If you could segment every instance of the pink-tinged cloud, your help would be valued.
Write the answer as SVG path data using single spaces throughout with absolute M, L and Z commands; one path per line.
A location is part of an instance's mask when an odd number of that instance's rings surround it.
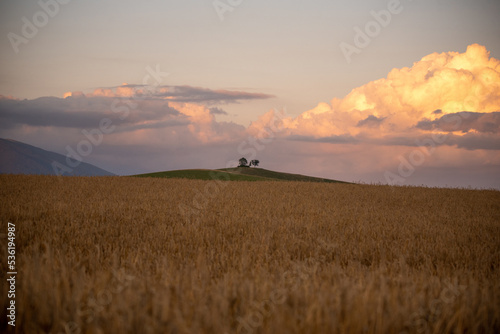
M 167 86 L 163 85 L 153 86 L 123 83 L 121 86 L 98 88 L 90 93 L 84 94 L 81 92 L 65 92 L 64 98 L 73 96 L 100 97 L 130 98 L 151 99 L 161 99 L 168 100 L 172 102 L 191 103 L 205 104 L 208 105 L 214 104 L 237 103 L 243 100 L 269 99 L 275 96 L 262 93 L 253 93 L 241 91 L 219 90 L 215 90 L 199 87 L 195 87 L 186 85 L 180 86 Z
M 376 80 L 354 89 L 344 98 L 335 98 L 329 103 L 319 103 L 316 107 L 297 116 L 285 118 L 280 122 L 282 138 L 290 141 L 290 154 L 301 154 L 294 160 L 301 161 L 322 176 L 357 174 L 370 180 L 384 182 L 393 181 L 386 175 L 396 175 L 399 184 L 413 184 L 431 175 L 433 170 L 443 180 L 447 180 L 445 170 L 449 170 L 451 177 L 444 185 L 466 184 L 475 178 L 482 180 L 481 186 L 500 187 L 500 181 L 500 62 L 491 56 L 484 46 L 473 44 L 463 53 L 454 52 L 436 53 L 426 56 L 409 68 L 393 69 L 386 78 Z M 254 135 L 271 126 L 274 112 L 270 111 L 251 124 L 248 131 Z M 454 174 L 471 175 L 466 179 L 451 181 Z
M 291 139 L 296 140 L 347 143 L 376 141 L 380 143 L 386 139 L 389 144 L 394 144 L 397 138 L 417 137 L 432 132 L 452 132 L 459 135 L 481 132 L 499 134 L 500 116 L 500 61 L 489 57 L 489 53 L 484 46 L 475 44 L 469 46 L 465 53 L 451 52 L 430 54 L 414 64 L 411 68 L 393 69 L 386 78 L 380 79 L 354 89 L 343 99 L 334 98 L 330 103 L 320 103 L 314 108 L 294 118 L 284 119 L 283 125 Z M 271 118 L 271 114 L 253 123 L 250 128 L 254 133 L 266 125 L 265 118 Z M 401 145 L 406 145 L 402 140 Z

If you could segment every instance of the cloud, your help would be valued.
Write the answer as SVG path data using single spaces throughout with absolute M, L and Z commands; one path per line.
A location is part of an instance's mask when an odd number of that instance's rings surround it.
M 296 141 L 326 143 L 342 144 L 355 143 L 359 142 L 359 140 L 352 136 L 348 135 L 342 135 L 326 137 L 320 137 L 318 138 L 311 136 L 292 135 L 286 138 L 289 140 Z
M 99 96 L 95 97 L 87 97 L 83 95 L 78 95 L 67 98 L 45 97 L 32 100 L 22 100 L 0 99 L 0 129 L 12 128 L 18 126 L 33 126 L 67 128 L 82 128 L 95 127 L 102 119 L 107 118 L 124 125 L 135 125 L 183 117 L 177 110 L 171 107 L 168 102 L 142 101 L 139 109 L 139 103 L 126 118 L 120 119 L 120 115 L 112 110 L 113 105 L 119 105 L 122 100 L 115 98 L 103 97 Z
M 452 135 L 450 137 L 445 144 L 454 145 L 458 148 L 463 148 L 469 150 L 500 150 L 500 143 L 499 136 L 494 134 L 480 134 L 468 133 L 462 136 Z M 495 154 L 498 155 L 498 153 Z
M 236 147 L 245 134 L 245 127 L 231 122 L 217 122 L 214 115 L 225 112 L 218 108 L 210 108 L 201 104 L 177 102 L 168 99 L 150 98 L 136 98 L 136 92 L 130 93 L 129 88 L 135 89 L 133 85 L 123 85 L 121 90 L 111 92 L 102 90 L 88 94 L 78 93 L 66 94 L 66 98 L 47 97 L 30 100 L 17 100 L 7 97 L 0 98 L 0 137 L 11 138 L 63 154 L 67 154 L 67 146 L 75 150 L 80 142 L 88 139 L 87 134 L 99 128 L 103 120 L 110 120 L 113 130 L 104 136 L 102 142 L 92 149 L 92 153 L 85 161 L 121 173 L 137 173 L 144 170 L 151 171 L 152 163 L 187 153 L 204 147 L 209 151 L 215 147 L 225 145 Z M 148 156 L 148 162 L 130 158 L 143 156 L 157 152 L 161 157 Z M 130 166 L 122 166 L 119 162 L 127 161 Z
M 475 44 L 469 46 L 465 53 L 452 52 L 436 53 L 424 57 L 408 68 L 394 69 L 384 78 L 370 82 L 354 89 L 346 97 L 333 99 L 328 103 L 322 102 L 315 107 L 296 116 L 283 118 L 280 123 L 282 130 L 279 135 L 288 141 L 289 145 L 279 144 L 282 150 L 306 167 L 290 170 L 297 172 L 308 170 L 318 176 L 329 177 L 333 175 L 345 180 L 356 180 L 355 175 L 359 175 L 358 180 L 387 182 L 384 175 L 387 170 L 397 174 L 401 161 L 413 161 L 415 171 L 403 179 L 408 184 L 422 184 L 426 177 L 431 185 L 470 185 L 500 188 L 500 131 L 499 122 L 500 100 L 500 61 L 491 57 L 485 47 Z M 273 112 L 269 112 L 252 123 L 249 129 L 254 134 L 271 126 Z M 278 166 L 294 166 L 282 161 Z
M 369 127 L 377 127 L 387 118 L 385 117 L 381 117 L 379 118 L 373 115 L 369 115 L 366 119 L 359 121 L 357 125 L 355 126 L 360 127 L 366 126 Z
M 214 90 L 206 88 L 185 85 L 179 86 L 169 86 L 165 85 L 159 86 L 153 86 L 124 83 L 120 86 L 96 88 L 93 92 L 84 95 L 88 97 L 132 97 L 145 100 L 158 99 L 168 100 L 174 102 L 194 103 L 210 105 L 217 104 L 238 103 L 243 100 L 256 100 L 273 98 L 273 95 L 261 93 L 253 93 L 241 91 L 221 90 Z M 83 95 L 83 92 L 66 92 L 63 97 L 78 96 Z
M 178 102 L 204 103 L 207 104 L 236 103 L 243 100 L 267 99 L 275 96 L 259 93 L 251 93 L 239 91 L 219 90 L 212 90 L 204 88 L 187 86 L 160 86 L 158 92 L 154 94 L 155 97 L 166 98 Z
M 434 120 L 426 119 L 419 121 L 416 126 L 417 128 L 428 131 L 438 130 L 451 132 L 456 131 L 460 131 L 464 133 L 471 131 L 490 133 L 496 134 L 500 133 L 500 112 L 484 113 L 462 112 L 457 113 L 451 113 Z
M 228 113 L 222 109 L 215 107 L 209 109 L 211 114 L 216 115 L 216 114 L 223 115 L 228 115 Z
M 244 127 L 229 122 L 216 122 L 214 115 L 228 115 L 225 111 L 217 107 L 207 108 L 214 103 L 236 103 L 244 99 L 258 99 L 271 97 L 270 95 L 237 91 L 217 90 L 186 86 L 150 86 L 130 84 L 125 83 L 120 86 L 105 88 L 99 88 L 90 93 L 70 92 L 64 94 L 64 98 L 46 97 L 30 100 L 17 100 L 10 97 L 0 96 L 0 129 L 13 129 L 21 127 L 43 127 L 84 129 L 97 127 L 102 119 L 111 119 L 114 125 L 119 125 L 116 133 L 129 132 L 150 129 L 159 129 L 169 127 L 182 127 L 195 138 L 204 143 L 225 140 L 234 135 L 237 128 L 241 133 L 245 132 Z M 126 117 L 119 112 L 123 109 L 127 110 Z
M 319 103 L 316 107 L 297 116 L 282 121 L 286 128 L 284 132 L 295 140 L 316 141 L 336 143 L 342 143 L 345 138 L 353 138 L 349 142 L 388 144 L 407 141 L 402 139 L 429 135 L 429 131 L 457 131 L 470 134 L 454 143 L 470 149 L 482 141 L 483 137 L 474 138 L 480 133 L 488 133 L 500 136 L 500 61 L 490 57 L 486 47 L 474 44 L 468 47 L 465 53 L 452 52 L 436 53 L 426 56 L 409 68 L 393 69 L 386 78 L 373 81 L 354 89 L 342 99 L 335 98 L 329 103 Z M 253 127 L 265 127 L 266 123 L 258 122 Z M 496 145 L 477 145 L 479 149 Z

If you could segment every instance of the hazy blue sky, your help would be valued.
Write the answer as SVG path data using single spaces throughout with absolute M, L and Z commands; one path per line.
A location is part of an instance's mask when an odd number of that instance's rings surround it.
M 470 48 L 467 57 L 500 58 L 500 0 L 412 0 L 364 1 L 233 0 L 234 7 L 226 0 L 133 1 L 115 0 L 60 1 L 52 0 L 28 1 L 3 0 L 0 5 L 0 94 L 11 99 L 29 99 L 20 118 L 0 131 L 0 136 L 9 137 L 63 153 L 65 145 L 78 143 L 78 127 L 67 133 L 67 140 L 55 139 L 63 130 L 26 121 L 37 109 L 50 110 L 69 108 L 80 113 L 86 112 L 73 100 L 71 107 L 62 98 L 66 92 L 82 91 L 90 97 L 96 88 L 116 87 L 124 84 L 141 84 L 149 66 L 169 73 L 160 85 L 175 87 L 163 91 L 167 98 L 194 105 L 147 106 L 154 108 L 126 122 L 141 120 L 135 127 L 152 127 L 146 113 L 171 108 L 184 119 L 156 126 L 171 125 L 159 134 L 134 132 L 134 141 L 128 142 L 129 147 L 135 146 L 147 159 L 146 148 L 154 147 L 173 158 L 120 169 L 105 157 L 125 151 L 113 146 L 115 134 L 107 136 L 105 144 L 95 149 L 88 161 L 120 173 L 178 168 L 199 167 L 200 161 L 207 165 L 205 158 L 181 160 L 186 141 L 181 140 L 179 124 L 193 123 L 185 128 L 197 139 L 189 147 L 213 154 L 225 139 L 251 134 L 250 124 L 273 108 L 286 108 L 289 117 L 299 117 L 288 123 L 291 138 L 346 136 L 359 136 L 355 130 L 347 130 L 346 118 L 334 114 L 341 111 L 348 114 L 354 124 L 376 124 L 368 121 L 384 119 L 401 111 L 382 109 L 373 96 L 383 99 L 385 90 L 380 88 L 375 95 L 368 91 L 378 79 L 386 78 L 393 69 L 410 68 L 428 54 L 450 52 L 465 53 L 469 45 L 478 44 L 486 49 Z M 435 83 L 427 91 L 459 85 L 464 92 L 473 87 L 482 93 L 481 108 L 470 111 L 486 113 L 497 111 L 498 78 L 490 75 L 487 80 L 464 86 L 458 77 L 437 87 Z M 340 47 L 343 42 L 355 46 L 356 27 L 362 29 L 376 21 L 372 12 L 386 11 L 392 6 L 398 9 L 386 24 L 378 24 L 379 31 L 373 31 L 368 46 L 363 46 L 347 60 Z M 325 156 L 338 162 L 340 152 L 356 155 L 359 147 L 344 148 L 327 140 L 313 147 L 326 147 L 310 161 L 322 162 Z M 407 112 L 413 123 L 399 115 L 400 122 L 414 129 L 426 116 L 431 121 L 439 122 L 422 107 L 418 113 Z M 470 97 L 456 95 L 452 100 L 432 104 L 432 108 L 451 113 L 463 111 L 456 103 Z M 500 157 L 496 151 L 482 151 L 476 168 L 486 161 L 491 171 L 498 172 Z M 317 175 L 332 176 L 355 163 L 343 161 L 339 166 L 314 170 Z M 379 170 L 376 177 L 356 171 L 344 177 L 369 181 L 381 179 Z M 447 57 L 435 58 L 429 68 L 446 67 L 451 55 Z M 232 153 L 220 153 L 221 160 L 239 155 L 237 142 L 230 145 Z M 474 70 L 474 61 L 467 61 L 471 75 L 484 79 L 485 71 Z M 54 96 L 61 100 L 43 100 L 52 107 L 39 107 L 37 97 Z M 38 19 L 38 31 L 26 37 L 26 24 L 35 24 Z M 290 164 L 286 170 L 307 172 L 308 168 Z M 164 148 L 159 140 L 169 133 L 169 149 Z M 481 65 L 498 74 L 499 69 L 483 60 Z M 217 12 L 215 3 L 232 7 L 223 13 Z M 335 127 L 321 130 L 322 125 L 335 119 Z M 329 118 L 320 121 L 318 115 L 328 109 Z M 50 17 L 42 11 L 44 6 L 56 12 Z M 13 47 L 13 35 L 25 39 Z M 299 122 L 303 118 L 316 120 L 307 126 Z M 462 70 L 455 63 L 450 65 L 457 73 Z M 484 87 L 494 87 L 493 91 L 485 95 Z M 398 152 L 391 161 L 396 168 Z M 333 98 L 343 99 L 344 103 L 331 102 Z M 357 118 L 371 116 L 366 123 Z M 205 111 L 198 110 L 195 104 L 206 107 Z M 356 87 L 366 87 L 349 95 Z M 103 101 L 103 113 L 109 107 Z M 457 167 L 455 163 L 441 167 Z M 404 132 L 390 134 L 404 136 Z

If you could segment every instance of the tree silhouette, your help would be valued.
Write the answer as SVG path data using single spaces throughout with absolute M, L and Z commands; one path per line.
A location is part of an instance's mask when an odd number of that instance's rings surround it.
M 237 167 L 248 167 L 248 162 L 246 158 L 243 157 L 239 159 L 239 166 Z
M 259 165 L 260 161 L 258 160 L 251 160 L 250 165 L 251 167 L 252 165 L 256 167 Z

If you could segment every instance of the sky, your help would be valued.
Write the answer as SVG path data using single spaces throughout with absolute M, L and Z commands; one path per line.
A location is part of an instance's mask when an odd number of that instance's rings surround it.
M 500 2 L 496 0 L 306 1 L 189 0 L 177 1 L 89 1 L 53 0 L 25 1 L 3 0 L 0 8 L 0 137 L 13 139 L 70 156 L 67 168 L 81 160 L 121 175 L 188 168 L 221 168 L 232 165 L 242 156 L 259 159 L 262 168 L 365 183 L 486 188 L 500 189 L 500 20 Z

